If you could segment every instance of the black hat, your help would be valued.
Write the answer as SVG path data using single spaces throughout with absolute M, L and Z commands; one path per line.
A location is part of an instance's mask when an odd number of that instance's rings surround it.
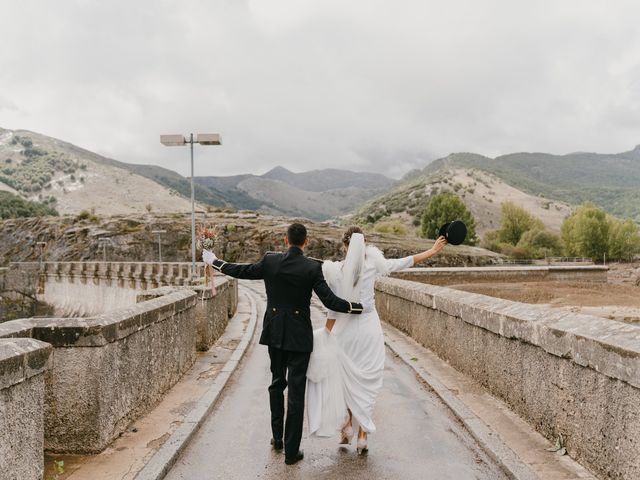
M 460 220 L 453 220 L 455 221 L 444 224 L 440 229 L 437 236 L 444 236 L 449 244 L 454 245 L 459 245 L 463 243 L 466 237 L 467 233 L 467 228 L 465 224 Z

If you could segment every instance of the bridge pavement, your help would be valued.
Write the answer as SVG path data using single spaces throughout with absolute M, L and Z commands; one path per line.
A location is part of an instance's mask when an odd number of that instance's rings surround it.
M 506 477 L 496 464 L 492 462 L 451 413 L 434 394 L 424 388 L 409 369 L 388 352 L 384 377 L 384 387 L 377 402 L 375 416 L 378 432 L 370 436 L 368 456 L 359 457 L 353 445 L 346 448 L 337 446 L 337 438 L 323 439 L 309 438 L 305 428 L 302 445 L 306 459 L 294 466 L 285 466 L 283 454 L 272 451 L 269 445 L 270 433 L 267 387 L 270 379 L 268 355 L 265 347 L 258 345 L 256 335 L 250 348 L 215 409 L 178 460 L 166 478 L 171 480 L 186 479 L 307 479 L 311 478 L 334 479 L 456 479 L 500 479 Z M 244 282 L 242 287 L 253 292 L 258 300 L 260 310 L 264 311 L 265 297 L 261 282 Z M 314 326 L 320 326 L 324 320 L 320 307 L 314 303 L 312 307 Z

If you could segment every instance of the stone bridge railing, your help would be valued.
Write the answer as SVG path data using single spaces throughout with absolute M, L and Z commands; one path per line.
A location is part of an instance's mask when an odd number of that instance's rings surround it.
M 196 351 L 208 349 L 224 330 L 237 305 L 237 281 L 223 277 L 216 277 L 216 296 L 208 286 L 187 286 L 190 271 L 181 264 L 152 265 L 148 264 L 101 264 L 97 262 L 85 265 L 53 263 L 44 265 L 44 274 L 36 273 L 46 293 L 48 283 L 62 280 L 79 285 L 91 285 L 95 282 L 123 282 L 123 288 L 137 293 L 133 304 L 115 307 L 105 312 L 87 317 L 29 318 L 0 323 L 0 402 L 3 414 L 0 418 L 0 478 L 41 479 L 43 468 L 43 450 L 64 453 L 91 453 L 101 451 L 126 428 L 128 424 L 157 403 L 163 395 L 195 361 Z M 154 290 L 131 289 L 132 282 L 142 285 L 160 286 Z
M 382 319 L 405 332 L 462 372 L 478 381 L 492 393 L 503 400 L 517 413 L 551 441 L 563 434 L 569 454 L 604 478 L 640 478 L 640 326 L 597 317 L 556 310 L 544 306 L 519 303 L 442 287 L 386 277 L 377 283 L 376 303 Z
M 450 285 L 471 283 L 558 281 L 606 283 L 608 267 L 593 265 L 553 265 L 549 266 L 517 266 L 465 267 L 413 268 L 395 273 L 393 277 L 436 285 Z
M 8 268 L 0 268 L 0 321 L 51 312 L 46 306 L 53 306 L 54 316 L 85 316 L 98 314 L 107 310 L 112 305 L 135 304 L 136 292 L 168 285 L 183 286 L 191 284 L 191 264 L 184 262 L 167 262 L 163 263 L 143 262 L 96 262 L 23 262 L 10 264 Z M 196 278 L 204 276 L 204 265 L 199 262 L 196 266 Z
M 45 277 L 60 279 L 66 277 L 88 282 L 114 282 L 119 287 L 145 290 L 165 285 L 189 285 L 191 276 L 191 263 L 183 262 L 166 262 L 162 263 L 152 262 L 43 262 L 41 272 Z M 196 274 L 198 278 L 204 275 L 204 266 L 201 262 L 196 267 Z

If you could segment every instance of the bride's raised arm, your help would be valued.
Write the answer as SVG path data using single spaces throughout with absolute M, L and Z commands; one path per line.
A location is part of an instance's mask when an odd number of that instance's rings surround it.
M 446 246 L 447 242 L 446 238 L 444 236 L 440 236 L 435 243 L 430 249 L 420 253 L 413 256 L 414 265 L 422 262 L 434 256 L 442 250 Z
M 385 259 L 385 265 L 386 273 L 390 273 L 409 268 L 434 256 L 448 243 L 445 237 L 441 236 L 430 249 L 422 252 L 415 255 L 397 259 Z

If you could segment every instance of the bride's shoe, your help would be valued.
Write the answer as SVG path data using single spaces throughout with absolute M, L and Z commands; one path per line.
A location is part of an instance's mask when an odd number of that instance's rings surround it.
M 351 424 L 347 424 L 341 428 L 341 439 L 340 444 L 343 445 L 347 445 L 351 444 L 354 434 L 354 432 Z
M 359 436 L 357 440 L 357 451 L 358 455 L 363 455 L 368 453 L 367 437 L 363 438 Z

